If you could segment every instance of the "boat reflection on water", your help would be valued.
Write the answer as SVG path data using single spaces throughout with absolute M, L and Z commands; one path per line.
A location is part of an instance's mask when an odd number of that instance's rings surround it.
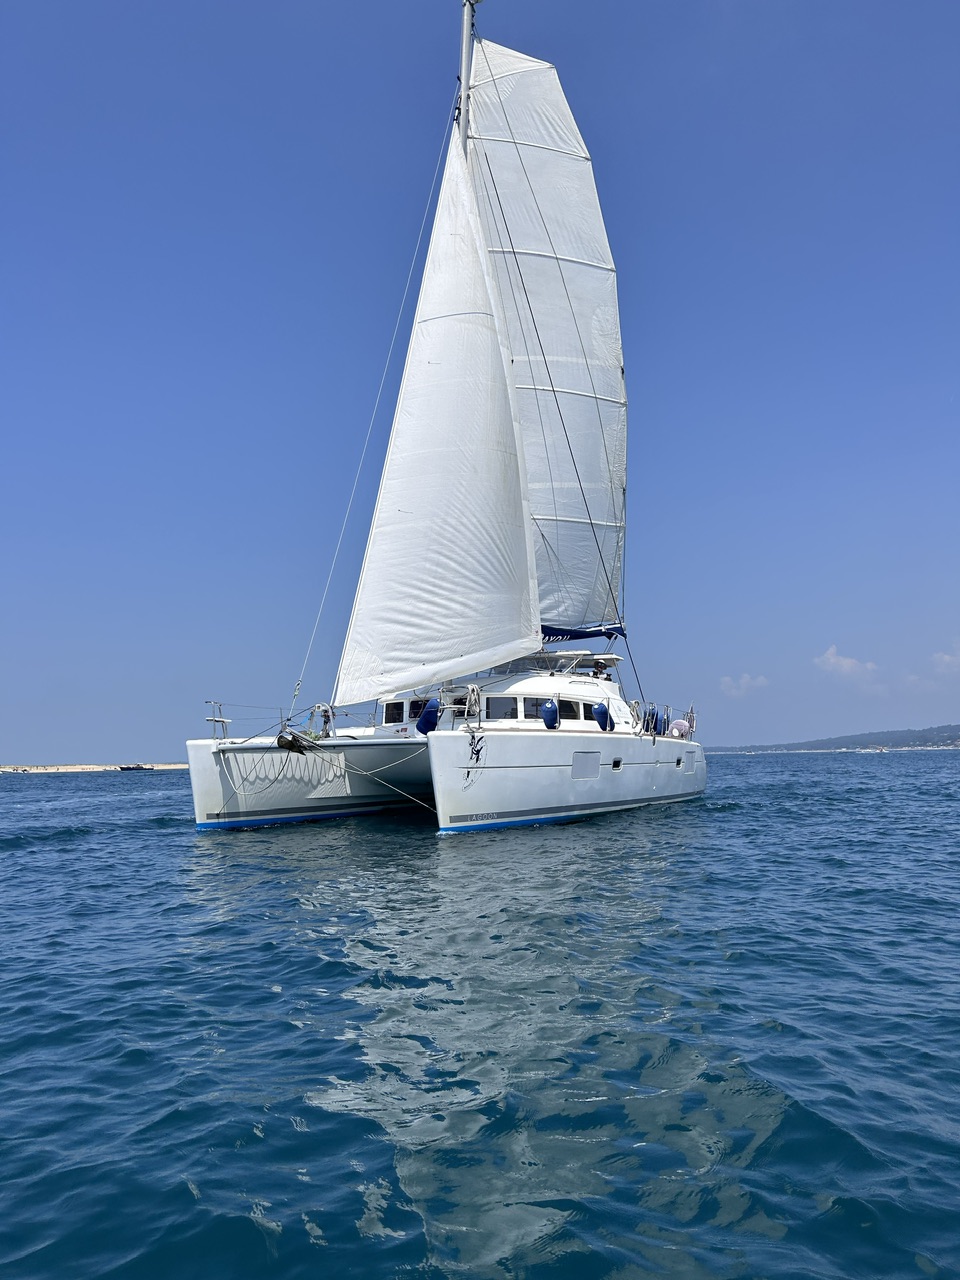
M 609 1247 L 673 1267 L 693 1241 L 684 1225 L 715 1223 L 776 1237 L 783 1233 L 737 1176 L 776 1127 L 788 1100 L 702 1036 L 697 1022 L 711 1002 L 668 988 L 656 975 L 677 931 L 661 912 L 659 882 L 663 859 L 637 823 L 630 850 L 608 848 L 606 822 L 515 836 L 505 832 L 472 836 L 469 847 L 440 843 L 428 858 L 363 855 L 352 876 L 345 867 L 304 895 L 302 906 L 366 976 L 348 992 L 359 1013 L 349 1028 L 368 1070 L 361 1079 L 329 1078 L 308 1092 L 308 1105 L 373 1120 L 392 1145 L 399 1190 L 423 1221 L 432 1261 L 443 1269 L 498 1275 L 503 1259 L 522 1269 L 537 1260 Z M 364 1231 L 382 1220 L 390 1190 L 386 1182 L 375 1192 Z M 684 1275 L 700 1274 L 687 1252 Z

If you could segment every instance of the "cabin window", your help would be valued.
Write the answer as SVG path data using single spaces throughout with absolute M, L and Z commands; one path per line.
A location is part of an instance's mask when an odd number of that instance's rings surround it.
M 451 705 L 453 709 L 453 716 L 454 720 L 461 719 L 466 716 L 466 697 L 456 697 L 453 701 Z
M 383 720 L 383 724 L 392 724 L 401 723 L 403 719 L 403 701 L 387 702 L 384 707 Z
M 621 771 L 623 763 L 622 758 L 614 758 L 612 762 L 612 771 Z
M 426 706 L 426 700 L 420 699 L 412 699 L 409 704 L 409 708 L 407 717 L 409 721 L 414 721 L 418 720 L 423 711 Z
M 486 698 L 486 718 L 492 720 L 517 719 L 518 715 L 516 698 L 510 697 L 494 697 Z
M 571 700 L 561 699 L 557 701 L 560 720 L 581 720 L 581 704 Z M 550 699 L 543 697 L 524 697 L 523 702 L 523 712 L 524 718 L 534 719 L 541 717 L 543 704 Z

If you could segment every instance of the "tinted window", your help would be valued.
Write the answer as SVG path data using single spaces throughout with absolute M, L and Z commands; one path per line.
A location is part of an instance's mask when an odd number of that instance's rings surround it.
M 403 718 L 403 702 L 391 702 L 384 705 L 383 724 L 394 724 L 402 722 Z
M 486 715 L 488 719 L 517 719 L 517 699 L 510 697 L 487 697 L 486 702 Z
M 561 720 L 581 719 L 580 703 L 569 700 L 561 699 L 558 703 L 559 716 Z M 524 718 L 540 718 L 544 703 L 550 699 L 545 698 L 525 697 L 523 700 Z
M 419 700 L 415 699 L 410 701 L 409 707 L 408 718 L 411 721 L 419 719 L 426 705 L 426 700 Z

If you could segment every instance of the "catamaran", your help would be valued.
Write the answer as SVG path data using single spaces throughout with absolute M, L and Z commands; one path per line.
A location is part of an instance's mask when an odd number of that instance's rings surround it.
M 539 823 L 697 797 L 706 786 L 706 766 L 692 708 L 685 714 L 623 694 L 613 644 L 626 643 L 621 586 L 625 532 L 626 404 L 616 278 L 588 154 L 552 65 L 478 37 L 472 0 L 464 0 L 459 100 L 379 491 L 333 695 L 275 733 L 246 739 L 228 736 L 228 721 L 213 716 L 213 737 L 187 742 L 196 820 L 200 829 L 245 827 L 362 814 L 400 804 L 426 805 L 443 833 Z M 342 709 L 373 702 L 378 707 L 371 724 L 344 729 Z

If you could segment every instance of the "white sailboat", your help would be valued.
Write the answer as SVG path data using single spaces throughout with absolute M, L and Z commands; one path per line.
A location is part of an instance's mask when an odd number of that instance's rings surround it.
M 471 0 L 464 0 L 460 108 L 450 145 L 377 502 L 331 704 L 317 704 L 306 727 L 284 726 L 278 737 L 227 738 L 225 721 L 215 720 L 213 737 L 187 743 L 197 825 L 201 828 L 239 827 L 357 814 L 411 801 L 430 806 L 443 832 L 575 818 L 606 811 L 691 798 L 705 790 L 706 768 L 693 717 L 625 698 L 616 675 L 618 654 L 546 646 L 626 637 L 620 603 L 625 522 L 626 412 L 616 278 L 587 152 L 552 65 L 476 37 Z M 377 701 L 376 724 L 343 731 L 337 709 Z

